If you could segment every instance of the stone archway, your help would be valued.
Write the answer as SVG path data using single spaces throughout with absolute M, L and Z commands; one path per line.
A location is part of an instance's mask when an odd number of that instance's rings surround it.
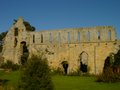
M 28 53 L 28 49 L 27 48 L 26 43 L 27 42 L 23 41 L 22 40 L 21 45 L 22 54 L 27 53 Z
M 111 68 L 112 69 L 114 70 L 112 71 L 116 71 L 116 68 L 114 66 L 114 53 L 110 53 L 110 55 L 106 57 L 105 61 L 104 62 L 103 72 L 107 71 L 106 70 Z
M 69 65 L 67 61 L 62 61 L 61 63 L 64 70 L 64 73 L 67 74 L 68 72 L 68 67 Z
M 21 44 L 21 57 L 20 64 L 24 65 L 27 61 L 29 55 L 29 51 L 26 45 L 26 43 L 27 42 L 23 41 L 19 44 Z
M 88 70 L 88 55 L 84 50 L 80 55 L 80 71 L 83 71 L 81 72 L 86 73 Z

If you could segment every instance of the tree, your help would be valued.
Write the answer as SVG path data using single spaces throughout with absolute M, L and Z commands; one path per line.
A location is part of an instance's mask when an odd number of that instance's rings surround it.
M 4 32 L 3 31 L 0 35 L 0 41 L 4 40 L 3 39 L 6 35 L 8 31 Z
M 35 31 L 35 27 L 31 26 L 29 22 L 25 21 L 23 22 L 25 26 L 27 31 Z
M 6 30 L 6 32 L 2 32 L 0 35 L 0 52 L 2 52 L 2 48 L 4 48 L 2 46 L 4 37 L 6 36 L 7 32 Z
M 36 56 L 32 56 L 31 58 L 26 61 L 28 61 L 26 67 L 27 68 L 24 68 L 21 76 L 21 80 L 20 84 L 18 88 L 20 89 L 18 90 L 53 90 L 53 86 L 50 75 L 49 71 L 50 71 L 47 63 L 47 59 L 42 57 L 43 56 L 38 57 Z

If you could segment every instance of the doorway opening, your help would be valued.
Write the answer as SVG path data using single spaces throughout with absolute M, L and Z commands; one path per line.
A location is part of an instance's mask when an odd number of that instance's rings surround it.
M 80 71 L 84 72 L 82 73 L 87 73 L 88 69 L 88 55 L 84 50 L 80 55 Z
M 22 41 L 21 44 L 22 53 L 25 54 L 23 53 L 28 53 L 28 48 L 27 50 L 26 42 L 24 41 Z
M 64 70 L 64 72 L 66 75 L 68 71 L 68 67 L 69 65 L 67 61 L 64 61 L 61 63 Z
M 20 64 L 24 65 L 27 61 L 29 55 L 29 51 L 26 45 L 26 43 L 27 42 L 23 41 L 21 43 L 21 53 L 22 53 L 21 57 Z

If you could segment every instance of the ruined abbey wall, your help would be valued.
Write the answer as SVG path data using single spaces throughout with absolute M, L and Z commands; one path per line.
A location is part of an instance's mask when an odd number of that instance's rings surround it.
M 81 61 L 87 65 L 90 73 L 97 74 L 102 72 L 104 65 L 105 60 L 108 55 L 110 55 L 110 53 L 115 53 L 117 52 L 116 35 L 115 29 L 111 26 L 101 26 L 85 28 L 74 28 L 59 30 L 45 30 L 37 32 L 36 31 L 34 32 L 26 31 L 26 29 L 23 23 L 23 19 L 20 18 L 15 25 L 12 26 L 7 35 L 5 38 L 5 43 L 3 49 L 3 56 L 6 60 L 9 59 L 16 63 L 19 63 L 21 55 L 22 55 L 22 47 L 21 42 L 25 42 L 30 54 L 30 56 L 33 54 L 38 54 L 41 52 L 43 52 L 46 56 L 48 60 L 50 66 L 55 69 L 60 68 L 63 70 L 63 68 L 61 64 L 63 61 L 67 61 L 68 63 L 68 73 L 70 73 L 79 69 L 80 69 L 81 63 Z M 18 35 L 14 36 L 16 27 L 18 30 Z
M 71 29 L 55 30 L 51 30 L 36 32 L 31 33 L 30 43 L 31 43 L 36 50 L 38 50 L 38 52 L 42 50 L 44 51 L 47 49 L 48 51 L 54 53 L 52 54 L 48 54 L 47 56 L 50 62 L 50 65 L 55 68 L 56 67 L 62 67 L 61 64 L 62 61 L 68 61 L 69 65 L 69 72 L 74 71 L 80 67 L 80 55 L 82 52 L 86 52 L 88 55 L 88 65 L 91 73 L 97 73 L 102 72 L 104 65 L 104 61 L 109 54 L 113 52 L 115 52 L 115 46 L 114 44 L 116 39 L 116 35 L 115 30 L 113 27 L 109 26 L 102 26 L 102 27 L 84 28 L 80 28 L 74 29 L 76 28 Z M 45 53 L 47 53 L 46 51 Z
M 33 39 L 35 39 L 35 43 L 38 44 L 51 44 L 51 43 L 56 45 L 63 44 L 79 43 L 88 42 L 102 42 L 111 41 L 115 41 L 116 37 L 115 29 L 111 26 L 97 26 L 99 27 L 85 28 L 77 28 L 58 30 L 49 30 L 37 32 L 33 32 L 32 35 L 33 35 Z M 42 41 L 44 42 L 41 42 Z

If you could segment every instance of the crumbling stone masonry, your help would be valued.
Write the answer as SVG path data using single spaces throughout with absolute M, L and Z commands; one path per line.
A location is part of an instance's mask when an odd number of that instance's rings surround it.
M 105 60 L 107 56 L 111 53 L 116 53 L 117 51 L 116 33 L 114 28 L 111 26 L 102 26 L 83 28 L 72 28 L 60 30 L 53 30 L 33 31 L 28 31 L 23 23 L 25 21 L 21 18 L 19 18 L 15 24 L 11 27 L 6 36 L 4 40 L 4 44 L 2 54 L 5 60 L 10 60 L 14 62 L 15 63 L 19 63 L 20 61 L 21 56 L 23 53 L 23 46 L 26 46 L 29 51 L 29 55 L 31 56 L 33 54 L 38 54 L 43 51 L 48 59 L 48 60 L 50 67 L 56 69 L 59 67 L 59 68 L 63 69 L 62 62 L 67 62 L 66 67 L 67 65 L 67 73 L 69 73 L 75 71 L 79 69 L 82 70 L 80 67 L 84 67 L 87 69 L 89 69 L 89 71 L 91 74 L 97 74 L 102 72 L 104 65 Z M 83 72 L 84 72 L 88 71 L 88 70 L 83 70 Z

